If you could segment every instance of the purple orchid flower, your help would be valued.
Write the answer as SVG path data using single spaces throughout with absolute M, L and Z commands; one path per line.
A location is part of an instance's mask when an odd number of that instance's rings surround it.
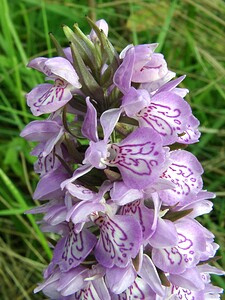
M 135 257 L 138 253 L 141 245 L 142 234 L 141 229 L 139 224 L 134 217 L 130 216 L 122 216 L 116 215 L 111 218 L 107 215 L 99 215 L 95 220 L 95 224 L 99 226 L 100 230 L 100 238 L 95 248 L 95 256 L 99 263 L 108 268 L 109 268 L 115 265 L 120 267 L 124 267 L 128 265 L 131 259 Z
M 162 270 L 169 273 L 174 274 L 179 274 L 183 273 L 187 269 L 195 267 L 197 263 L 201 260 L 202 253 L 206 252 L 207 242 L 207 236 L 202 228 L 198 222 L 190 218 L 185 217 L 175 222 L 174 223 L 178 236 L 178 244 L 172 247 L 160 248 L 152 248 L 152 259 L 155 265 Z M 210 256 L 208 254 L 208 259 Z
M 68 224 L 68 231 L 64 237 L 58 241 L 57 245 L 55 246 L 54 251 L 52 262 L 57 265 L 58 265 L 61 271 L 64 272 L 74 268 L 81 264 L 94 247 L 97 241 L 96 237 L 90 232 L 86 229 L 84 229 L 77 234 L 74 230 L 74 225 L 69 223 Z
M 178 150 L 174 151 L 171 151 L 170 154 L 171 163 L 168 168 L 161 176 L 161 177 L 170 181 L 176 186 L 172 189 L 168 190 L 159 191 L 159 195 L 162 200 L 162 202 L 168 205 L 174 205 L 178 203 L 183 206 L 184 205 L 191 202 L 195 196 L 199 193 L 202 188 L 202 180 L 201 176 L 203 172 L 202 166 L 194 155 L 184 150 Z
M 42 146 L 43 144 L 42 155 L 43 157 L 47 156 L 53 149 L 54 147 L 60 140 L 63 136 L 65 132 L 65 131 L 62 125 L 61 119 L 59 116 L 53 119 L 52 119 L 37 121 L 33 121 L 31 122 L 24 128 L 20 134 L 20 136 L 24 138 L 29 141 L 34 141 L 39 142 Z
M 187 93 L 186 89 L 179 89 L 175 87 L 185 78 L 183 76 L 165 84 L 152 95 L 145 89 L 136 89 L 131 86 L 124 96 L 123 95 L 121 109 L 122 107 L 127 116 L 137 119 L 139 123 L 139 127 L 148 127 L 152 128 L 162 136 L 164 145 L 169 145 L 178 142 L 187 144 L 197 142 L 200 134 L 197 129 L 199 124 L 195 117 L 192 114 L 190 106 L 183 98 Z
M 89 35 L 85 37 L 76 24 L 74 33 L 68 28 L 64 31 L 71 41 L 71 48 L 58 48 L 61 57 L 49 58 L 40 57 L 31 61 L 28 66 L 41 72 L 52 82 L 39 85 L 27 94 L 27 102 L 35 116 L 51 113 L 47 120 L 33 121 L 24 128 L 20 135 L 30 141 L 39 142 L 30 153 L 38 158 L 33 167 L 40 178 L 34 193 L 34 199 L 47 200 L 43 204 L 27 212 L 34 214 L 45 214 L 40 222 L 41 231 L 59 235 L 59 239 L 50 243 L 54 257 L 44 272 L 44 281 L 33 292 L 41 291 L 52 300 L 80 300 L 89 299 L 104 300 L 147 299 L 151 300 L 202 299 L 218 299 L 222 289 L 211 285 L 210 274 L 224 275 L 224 272 L 208 265 L 208 261 L 214 257 L 219 246 L 214 240 L 215 236 L 194 218 L 211 211 L 213 204 L 208 199 L 214 198 L 214 194 L 203 190 L 202 173 L 202 166 L 194 155 L 184 150 L 182 144 L 191 144 L 197 142 L 200 135 L 198 130 L 199 122 L 193 115 L 190 106 L 184 99 L 189 90 L 177 87 L 186 76 L 173 79 L 176 74 L 168 70 L 167 64 L 162 54 L 154 52 L 158 44 L 129 45 L 121 52 L 119 61 L 116 51 L 107 39 L 108 26 L 105 20 L 98 20 L 95 25 L 89 19 L 92 29 Z M 77 73 L 83 85 L 82 89 Z
M 49 58 L 39 57 L 29 62 L 28 66 L 32 68 L 36 69 L 42 72 L 47 76 L 47 80 L 51 80 L 54 81 L 54 84 L 41 84 L 34 88 L 31 92 L 27 94 L 27 103 L 31 110 L 34 115 L 37 116 L 41 115 L 41 114 L 54 112 L 66 105 L 71 99 L 73 94 L 77 90 L 81 88 L 78 76 L 73 67 L 71 63 L 66 59 L 61 57 Z
M 137 277 L 133 284 L 126 289 L 125 291 L 118 295 L 114 294 L 111 294 L 111 299 L 114 300 L 132 299 L 141 299 L 139 300 L 149 299 L 156 300 L 156 294 L 151 288 L 145 281 L 138 277 Z
M 103 169 L 109 166 L 114 166 L 118 168 L 122 176 L 124 182 L 128 187 L 143 188 L 156 180 L 164 169 L 164 164 L 167 150 L 162 147 L 161 137 L 153 130 L 149 128 L 141 128 L 137 129 L 121 142 L 119 143 L 108 144 L 109 137 L 117 121 L 120 114 L 119 110 L 107 111 L 101 116 L 100 120 L 105 134 L 103 140 L 99 140 L 97 132 L 96 110 L 89 100 L 87 98 L 88 111 L 83 126 L 83 134 L 91 140 L 89 147 L 85 154 L 84 165 L 76 170 L 70 181 L 71 182 L 89 171 L 94 167 L 101 169 Z M 111 122 L 107 123 L 108 117 L 111 113 Z M 62 184 L 63 188 L 69 182 L 67 181 Z
M 180 298 L 183 297 L 187 299 L 220 299 L 219 294 L 223 292 L 221 288 L 214 286 L 209 282 L 211 282 L 209 274 L 224 275 L 225 272 L 214 267 L 210 266 L 207 264 L 197 266 L 196 268 L 186 270 L 185 272 L 179 275 L 169 275 L 168 279 L 172 282 L 170 287 L 165 289 L 165 296 L 175 300 L 179 296 Z
M 148 44 L 144 45 L 133 46 L 131 45 L 125 48 L 120 55 L 123 60 L 121 64 L 117 70 L 114 75 L 114 83 L 125 95 L 131 86 L 131 82 L 144 83 L 150 83 L 162 79 L 168 72 L 167 65 L 165 60 L 162 54 L 157 53 L 153 53 L 158 44 Z

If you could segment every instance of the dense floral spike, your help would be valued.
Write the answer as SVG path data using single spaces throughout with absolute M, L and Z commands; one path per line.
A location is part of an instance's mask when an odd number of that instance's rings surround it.
M 35 171 L 41 177 L 33 195 L 34 199 L 45 200 L 43 204 L 27 212 L 33 214 L 44 214 L 41 224 L 42 231 L 51 233 L 53 252 L 53 258 L 44 273 L 44 281 L 33 292 L 41 291 L 52 300 L 136 300 L 219 299 L 223 290 L 211 284 L 210 274 L 224 275 L 224 272 L 207 263 L 212 260 L 219 246 L 214 241 L 214 235 L 200 224 L 195 218 L 212 210 L 214 194 L 203 190 L 202 174 L 204 170 L 195 156 L 183 148 L 198 141 L 200 134 L 198 130 L 199 122 L 193 115 L 190 106 L 184 98 L 189 90 L 177 87 L 186 76 L 172 79 L 177 75 L 169 70 L 163 54 L 154 52 L 158 44 L 128 45 L 119 56 L 108 39 L 108 25 L 105 20 L 100 20 L 95 23 L 88 19 L 91 29 L 90 34 L 86 36 L 75 23 L 74 32 L 65 25 L 63 29 L 71 45 L 63 50 L 55 40 L 60 57 L 48 58 L 40 57 L 32 60 L 28 65 L 46 75 L 46 79 L 54 82 L 39 85 L 27 94 L 27 103 L 35 117 L 45 113 L 50 114 L 47 120 L 33 121 L 25 127 L 21 134 L 25 139 L 38 143 L 30 153 L 38 158 L 33 167 Z

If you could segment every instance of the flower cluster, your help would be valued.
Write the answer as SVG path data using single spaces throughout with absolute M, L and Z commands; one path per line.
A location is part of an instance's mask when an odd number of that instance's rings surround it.
M 168 69 L 167 64 L 162 54 L 154 52 L 158 44 L 129 45 L 118 55 L 108 38 L 108 25 L 103 19 L 94 23 L 88 19 L 91 29 L 90 35 L 85 35 L 76 24 L 73 31 L 65 25 L 63 29 L 71 47 L 63 49 L 53 37 L 59 56 L 52 58 L 39 57 L 33 60 L 27 65 L 45 74 L 48 83 L 40 84 L 27 94 L 27 103 L 34 115 L 48 114 L 47 119 L 33 121 L 26 126 L 20 135 L 28 140 L 38 142 L 31 154 L 38 158 L 33 169 L 41 176 L 33 197 L 44 203 L 28 212 L 34 214 L 45 214 L 41 223 L 41 229 L 45 232 L 55 233 L 56 241 L 51 241 L 54 257 L 44 273 L 44 281 L 34 291 L 42 291 L 45 295 L 54 300 L 97 299 L 104 300 L 115 299 L 218 299 L 222 289 L 211 284 L 210 274 L 224 275 L 224 272 L 208 264 L 213 258 L 218 247 L 214 240 L 214 235 L 197 221 L 196 217 L 211 211 L 212 203 L 207 199 L 214 198 L 214 194 L 203 190 L 202 175 L 203 171 L 202 166 L 194 155 L 184 149 L 189 144 L 196 143 L 200 135 L 198 128 L 199 122 L 193 115 L 190 106 L 184 98 L 189 90 L 177 87 L 185 76 L 174 79 L 176 74 Z

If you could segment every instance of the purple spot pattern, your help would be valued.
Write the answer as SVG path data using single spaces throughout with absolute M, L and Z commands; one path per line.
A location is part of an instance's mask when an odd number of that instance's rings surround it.
M 117 299 L 120 300 L 135 299 L 140 300 L 149 299 L 146 297 L 151 296 L 149 295 L 142 290 L 145 290 L 145 292 L 148 292 L 146 288 L 143 288 L 142 280 L 139 278 L 137 278 L 131 286 L 125 291 L 119 295 Z
M 196 299 L 194 295 L 193 296 L 193 292 L 187 289 L 184 289 L 180 287 L 176 286 L 172 286 L 171 293 L 172 294 L 173 294 L 177 295 L 178 299 L 185 300 L 194 300 Z
M 180 196 L 188 196 L 191 192 L 194 189 L 198 189 L 199 187 L 198 185 L 199 183 L 193 170 L 189 167 L 185 165 L 172 163 L 169 168 L 165 171 L 161 177 L 169 180 L 173 183 L 175 184 L 176 188 L 172 189 L 174 193 L 175 193 Z
M 59 160 L 56 158 L 55 153 L 53 150 L 51 153 L 44 157 L 43 156 L 42 152 L 38 155 L 38 159 L 35 165 L 35 170 L 38 174 L 39 172 L 41 177 L 42 176 L 56 169 L 60 164 Z
M 188 143 L 186 144 L 197 142 L 200 136 L 200 131 L 199 133 L 198 129 L 193 129 L 189 124 L 186 131 L 184 131 L 184 135 L 180 136 L 178 140 L 178 142 L 183 143 Z
M 36 107 L 38 112 L 41 109 L 38 109 L 42 106 L 46 105 L 51 104 L 54 102 L 59 102 L 63 100 L 63 98 L 64 92 L 68 85 L 68 83 L 67 83 L 61 79 L 57 78 L 55 81 L 55 84 L 46 92 L 39 98 L 37 100 L 34 104 L 34 107 Z
M 179 246 L 168 248 L 163 249 L 163 250 L 166 255 L 167 260 L 168 260 L 170 265 L 178 266 L 182 264 L 188 264 L 192 265 L 192 264 L 194 260 L 194 255 L 195 253 L 193 249 L 193 241 L 190 239 L 189 239 L 184 235 L 180 233 L 178 233 L 179 240 L 178 245 Z
M 81 300 L 79 299 L 86 300 L 96 300 L 100 298 L 97 298 L 93 295 L 91 287 L 87 287 L 89 288 L 82 289 L 78 292 L 75 293 L 74 298 L 74 299 Z
M 151 175 L 153 167 L 158 165 L 157 157 L 160 152 L 154 151 L 156 144 L 150 141 L 142 144 L 135 144 L 137 145 L 130 144 L 119 146 L 115 144 L 110 145 L 111 150 L 115 153 L 115 158 L 110 160 L 109 159 L 109 163 L 115 165 L 119 168 L 120 167 L 127 169 L 133 173 L 139 175 Z
M 163 105 L 152 103 L 151 104 L 151 105 L 142 109 L 137 115 L 137 117 L 141 119 L 141 123 L 147 124 L 149 126 L 158 132 L 160 135 L 165 136 L 173 136 L 175 132 L 180 131 L 181 120 L 179 118 L 181 115 L 181 111 L 178 109 Z
M 77 261 L 76 265 L 77 265 L 81 262 L 80 261 L 84 259 L 83 254 L 84 249 L 83 236 L 82 231 L 77 234 L 74 231 L 74 225 L 71 225 L 71 227 L 69 233 L 69 234 L 65 240 L 64 247 L 62 254 L 62 260 L 64 260 L 69 266 L 74 265 L 74 262 Z
M 134 247 L 134 243 L 129 238 L 124 230 L 120 226 L 107 216 L 99 216 L 94 222 L 99 226 L 101 235 L 99 241 L 104 251 L 104 255 L 114 262 L 115 265 L 121 266 L 126 266 L 130 258 L 132 251 Z M 99 262 L 104 265 L 104 261 Z

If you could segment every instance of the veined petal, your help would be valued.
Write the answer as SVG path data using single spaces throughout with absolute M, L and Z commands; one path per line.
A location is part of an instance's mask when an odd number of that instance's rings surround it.
M 110 268 L 115 265 L 119 267 L 124 267 L 128 265 L 132 258 L 136 257 L 139 251 L 141 245 L 142 235 L 141 228 L 137 220 L 132 216 L 126 216 L 116 215 L 112 219 L 105 215 L 106 216 L 101 216 L 96 219 L 95 222 L 100 228 L 100 238 L 95 248 L 95 256 L 99 263 L 108 268 Z
M 112 300 L 119 300 L 128 299 L 135 300 L 133 299 L 144 300 L 156 300 L 156 294 L 146 282 L 142 279 L 138 277 L 137 277 L 134 283 L 125 291 L 119 295 L 112 294 L 111 297 Z
M 78 199 L 85 200 L 90 200 L 95 197 L 94 196 L 96 193 L 79 184 L 75 183 L 68 183 L 66 186 L 66 188 L 70 194 Z
M 200 123 L 197 118 L 196 118 L 192 115 L 188 118 L 187 127 L 183 134 L 178 138 L 178 142 L 184 144 L 190 144 L 195 143 L 199 141 L 199 138 L 201 134 L 198 129 L 198 127 Z
M 97 242 L 97 238 L 91 233 L 87 229 L 83 229 L 80 233 L 75 233 L 72 225 L 71 227 L 68 236 L 62 238 L 57 244 L 54 250 L 53 262 L 59 265 L 59 268 L 64 272 L 76 267 L 86 258 L 93 248 Z
M 195 197 L 202 188 L 202 181 L 201 174 L 203 173 L 203 169 L 201 165 L 193 154 L 184 150 L 171 151 L 170 156 L 172 162 L 168 169 L 163 173 L 161 177 L 171 181 L 176 186 L 172 189 L 160 191 L 158 192 L 163 202 L 169 205 L 173 205 L 179 202 L 179 205 L 183 205 L 187 204 L 192 201 L 193 196 Z
M 160 79 L 165 76 L 168 71 L 166 62 L 163 55 L 159 53 L 153 53 L 150 60 L 145 65 L 140 68 L 135 68 L 131 78 L 132 82 L 142 83 L 155 81 Z
M 34 115 L 37 116 L 41 115 L 41 114 L 54 112 L 65 105 L 72 97 L 72 95 L 70 91 L 70 87 L 67 83 L 60 79 L 56 79 L 55 84 L 56 85 L 48 84 L 43 84 L 39 85 L 33 89 L 30 93 L 27 94 L 27 103 L 31 110 Z
M 46 174 L 54 171 L 60 167 L 61 165 L 61 163 L 57 157 L 55 151 L 53 151 L 48 154 L 44 156 L 42 151 L 38 154 L 38 158 L 34 165 L 34 170 L 35 172 L 40 174 L 40 177 L 42 177 L 46 175 Z M 61 153 L 61 151 L 57 151 L 58 153 L 57 154 Z M 40 144 L 37 146 L 38 147 Z M 36 148 L 35 149 L 36 151 Z
M 207 299 L 205 296 L 204 291 L 192 291 L 188 289 L 180 287 L 176 285 L 171 285 L 170 287 L 166 289 L 166 298 L 164 299 L 169 299 L 173 300 L 180 299 L 185 299 L 189 300 L 196 299 Z
M 178 135 L 183 133 L 186 129 L 189 117 L 191 114 L 191 110 L 189 104 L 181 97 L 173 93 L 169 92 L 162 92 L 152 97 L 150 105 L 142 109 L 136 116 L 138 120 L 141 127 L 150 127 L 157 131 L 161 135 L 163 139 L 163 145 L 169 145 L 175 142 L 179 139 Z
M 136 200 L 123 206 L 121 210 L 121 214 L 124 215 L 133 215 L 138 221 L 142 229 L 143 241 L 146 241 L 153 232 L 151 228 L 154 218 L 154 213 L 152 209 L 147 208 L 144 204 L 144 202 L 140 200 Z
M 159 249 L 153 248 L 152 253 L 152 259 L 155 265 L 159 268 L 165 272 L 168 272 L 172 274 L 179 274 L 183 273 L 186 269 L 191 268 L 196 266 L 200 259 L 201 253 L 205 251 L 206 247 L 206 240 L 202 230 L 198 223 L 188 218 L 183 218 L 180 220 L 176 221 L 176 228 L 178 235 L 178 243 L 176 246 Z
M 153 130 L 149 128 L 139 128 L 133 132 L 119 144 L 111 144 L 108 148 L 110 155 L 108 159 L 109 164 L 117 167 L 120 171 L 124 182 L 128 187 L 133 188 L 141 189 L 156 181 L 158 176 L 164 165 L 165 155 L 164 149 L 162 147 L 162 141 L 160 136 Z

